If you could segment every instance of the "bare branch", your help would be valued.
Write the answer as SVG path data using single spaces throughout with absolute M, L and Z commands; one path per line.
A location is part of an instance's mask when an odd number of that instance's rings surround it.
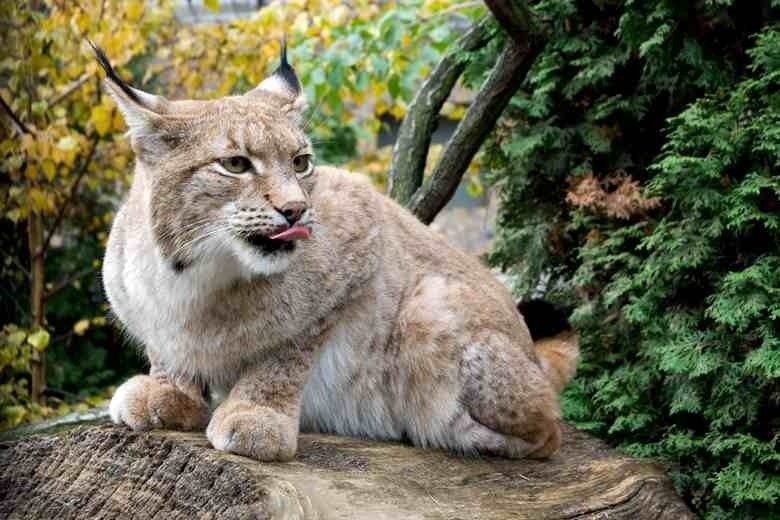
M 76 272 L 69 276 L 68 276 L 53 284 L 52 288 L 47 291 L 44 296 L 44 300 L 48 300 L 58 292 L 76 281 L 95 272 L 95 267 L 89 267 Z
M 390 172 L 388 190 L 391 197 L 401 204 L 407 204 L 422 182 L 427 155 L 432 135 L 437 125 L 441 108 L 449 96 L 457 80 L 468 63 L 463 58 L 463 53 L 476 50 L 485 45 L 489 38 L 488 29 L 491 17 L 487 16 L 480 20 L 454 44 L 453 49 L 446 54 L 418 90 L 400 127 L 398 137 L 394 146 Z
M 30 134 L 31 132 L 14 112 L 0 95 L 0 104 L 7 115 L 11 120 L 16 131 L 21 134 Z
M 28 280 L 31 278 L 31 274 L 29 270 L 30 269 L 25 268 L 22 264 L 16 257 L 8 255 L 11 261 L 25 276 Z
M 53 98 L 47 102 L 48 106 L 50 107 L 54 106 L 64 100 L 72 94 L 92 77 L 93 73 L 85 73 L 80 77 L 72 82 L 64 89 L 56 95 L 52 97 Z
M 494 126 L 499 117 L 522 82 L 542 47 L 532 39 L 522 46 L 511 40 L 507 43 L 496 64 L 446 145 L 436 166 L 424 185 L 416 192 L 408 205 L 409 209 L 422 221 L 428 225 L 454 194 L 470 162 Z

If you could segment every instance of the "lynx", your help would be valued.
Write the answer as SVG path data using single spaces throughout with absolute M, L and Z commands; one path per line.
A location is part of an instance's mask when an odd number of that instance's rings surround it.
M 246 94 L 207 101 L 173 101 L 135 89 L 119 78 L 100 49 L 94 50 L 106 73 L 105 85 L 125 118 L 136 159 L 133 183 L 114 220 L 102 270 L 110 308 L 129 335 L 142 345 L 151 367 L 148 375 L 134 376 L 119 387 L 110 404 L 111 420 L 134 429 L 203 429 L 214 448 L 266 461 L 292 459 L 296 453 L 299 430 L 378 439 L 407 439 L 417 446 L 443 448 L 462 453 L 490 453 L 513 458 L 550 456 L 561 446 L 558 394 L 574 371 L 578 353 L 577 338 L 570 334 L 537 349 L 507 289 L 476 259 L 455 249 L 401 207 L 375 190 L 361 175 L 314 164 L 314 151 L 303 129 L 304 96 L 299 82 L 283 51 L 279 69 Z

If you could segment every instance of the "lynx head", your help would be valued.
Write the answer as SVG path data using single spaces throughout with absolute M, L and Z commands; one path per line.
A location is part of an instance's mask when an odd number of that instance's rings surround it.
M 283 45 L 280 67 L 254 89 L 242 95 L 207 101 L 184 100 L 173 101 L 132 88 L 117 76 L 102 51 L 93 45 L 96 54 L 107 75 L 105 83 L 126 121 L 137 164 L 135 182 L 143 182 L 148 201 L 155 240 L 161 252 L 177 271 L 182 271 L 194 263 L 227 255 L 237 258 L 249 273 L 268 275 L 285 271 L 300 246 L 298 240 L 309 238 L 313 212 L 309 195 L 314 184 L 313 147 L 303 131 L 301 112 L 305 104 L 300 83 L 286 58 L 286 49 Z

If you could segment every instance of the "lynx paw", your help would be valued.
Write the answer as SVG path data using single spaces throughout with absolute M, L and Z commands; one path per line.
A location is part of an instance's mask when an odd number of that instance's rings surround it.
M 294 458 L 297 448 L 298 424 L 293 419 L 272 409 L 246 401 L 234 401 L 228 400 L 217 408 L 206 430 L 207 437 L 216 450 L 226 451 L 253 458 L 262 461 L 286 461 Z
M 139 375 L 128 380 L 117 389 L 110 403 L 109 412 L 114 423 L 127 425 L 134 430 L 145 430 L 163 428 L 182 430 L 202 429 L 208 421 L 209 413 L 208 407 L 203 400 L 196 401 L 169 383 L 151 376 Z

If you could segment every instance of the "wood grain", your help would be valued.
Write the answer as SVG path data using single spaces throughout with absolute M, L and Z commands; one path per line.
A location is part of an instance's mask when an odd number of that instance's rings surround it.
M 675 494 L 661 468 L 653 463 L 633 459 L 566 425 L 563 450 L 549 461 L 516 461 L 486 457 L 462 457 L 435 450 L 422 450 L 406 445 L 318 435 L 302 435 L 298 457 L 293 462 L 265 464 L 211 450 L 203 435 L 166 432 L 138 433 L 110 425 L 81 426 L 52 435 L 38 435 L 0 444 L 0 518 L 197 518 L 460 519 L 595 519 L 599 518 L 664 519 L 692 518 L 690 511 Z

